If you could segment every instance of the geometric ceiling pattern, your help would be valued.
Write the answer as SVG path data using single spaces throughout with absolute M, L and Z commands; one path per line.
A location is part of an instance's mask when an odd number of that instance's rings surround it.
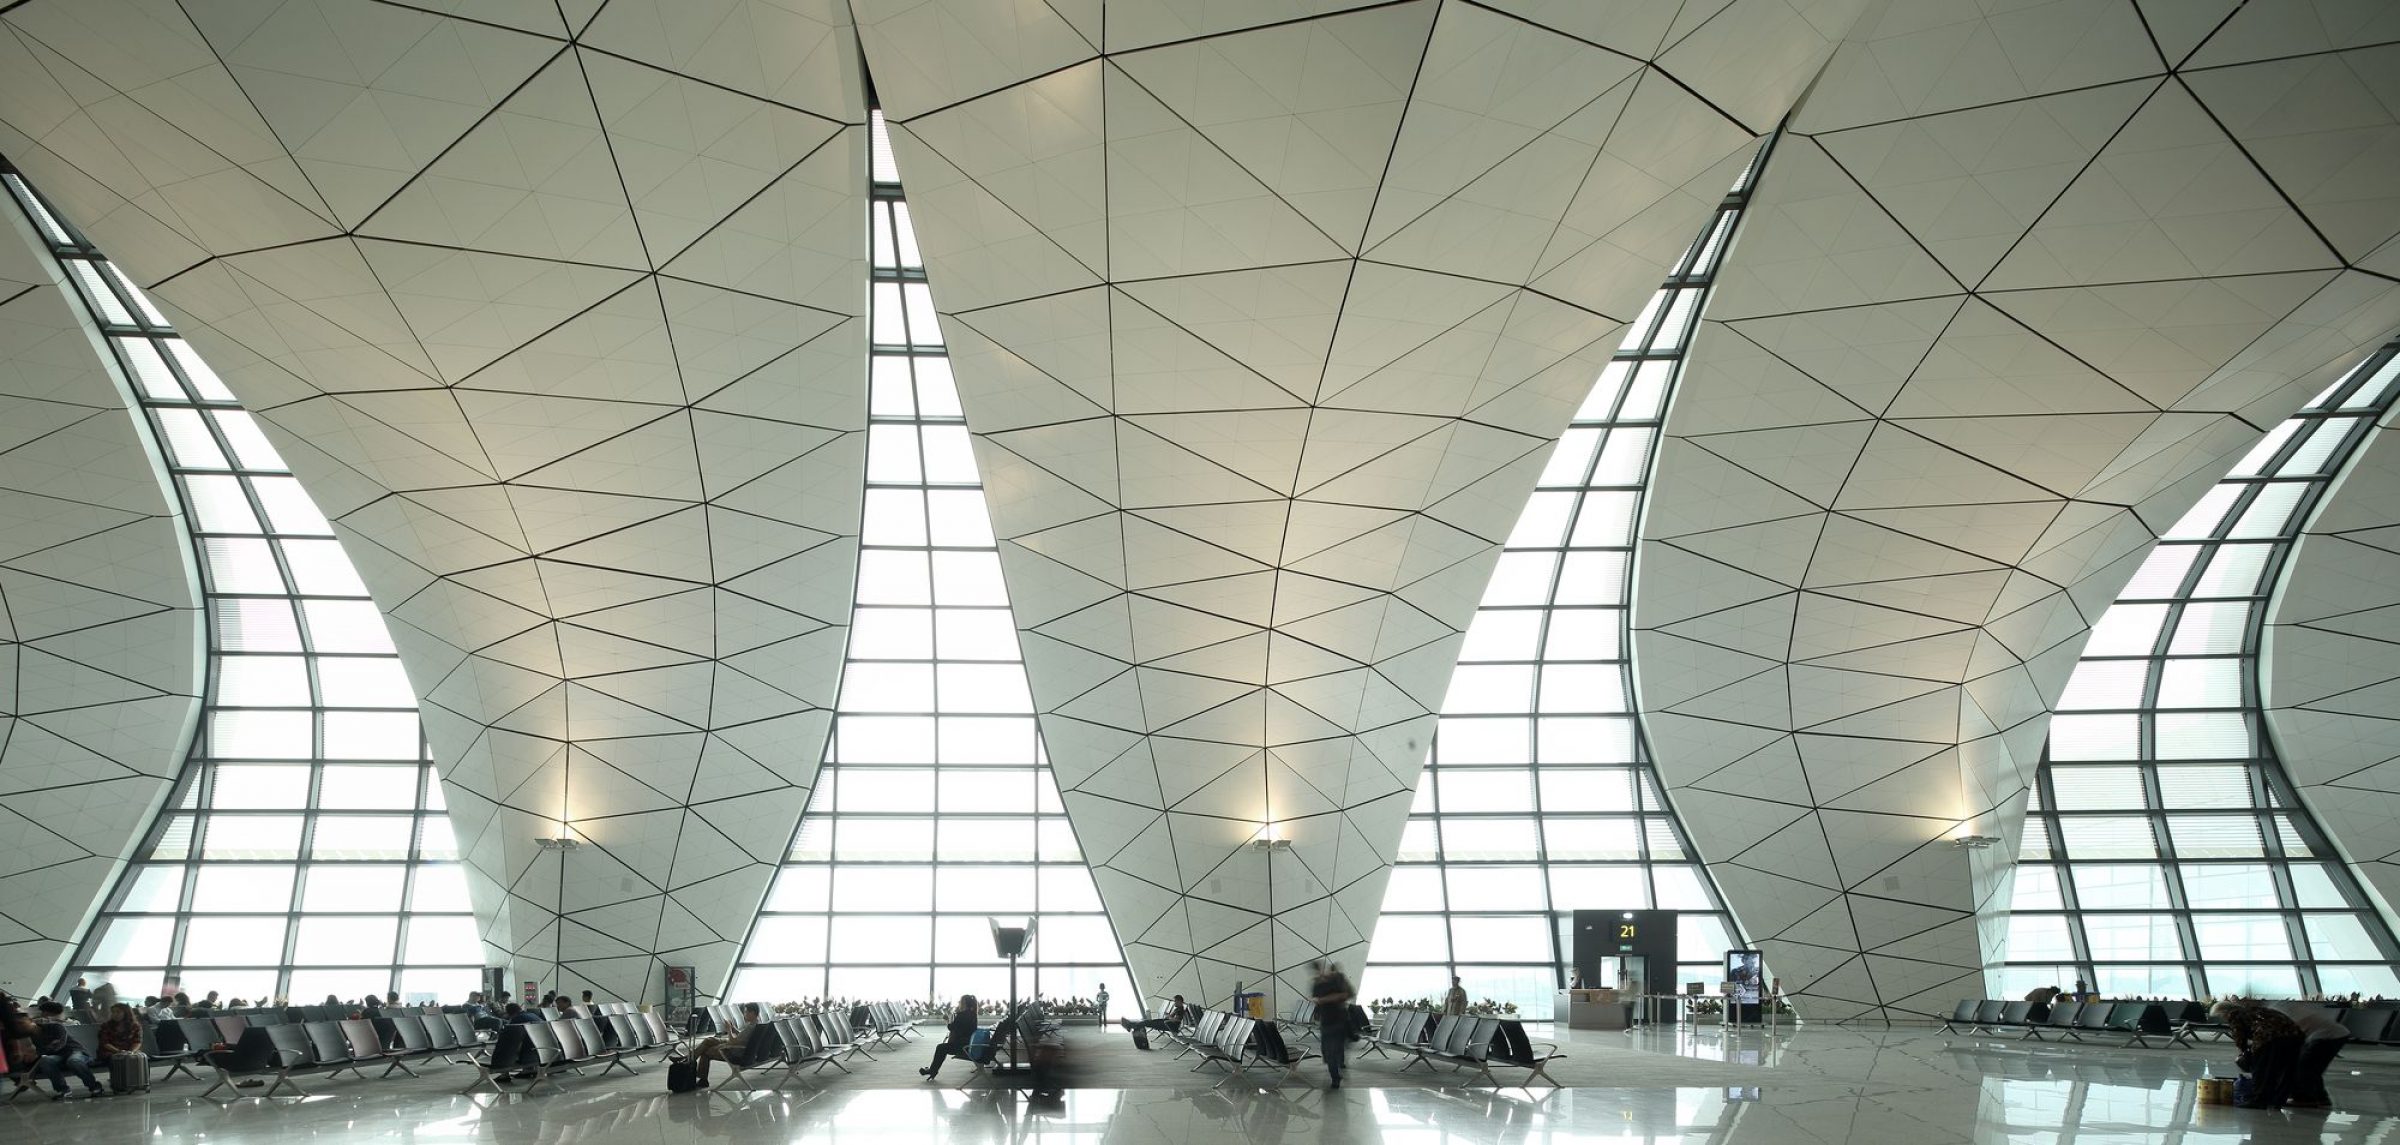
M 485 936 L 529 978 L 643 998 L 667 961 L 721 984 L 810 797 L 847 638 L 864 481 L 867 73 L 892 131 L 992 514 L 1032 693 L 1064 806 L 1143 988 L 1206 998 L 1366 944 L 1462 633 L 1555 439 L 1757 138 L 1792 118 L 1720 279 L 1666 424 L 1634 588 L 1634 681 L 1660 775 L 1738 921 L 1816 1017 L 1936 1010 L 1995 952 L 1975 909 L 2004 903 L 2026 788 L 2084 633 L 2163 530 L 2261 433 L 2400 324 L 2399 11 L 2296 0 L 2064 0 L 1989 13 L 1859 1 L 1545 2 L 771 0 L 297 0 L 269 5 L 23 0 L 0 9 L 0 147 L 150 294 L 256 416 L 340 535 L 385 616 L 419 699 Z M 179 761 L 194 661 L 188 569 L 172 593 L 156 552 L 115 596 L 168 610 L 172 654 L 120 720 L 17 693 L 6 767 L 30 728 L 159 780 Z M 98 478 L 98 447 L 73 459 L 100 503 L 179 553 L 164 501 Z M 13 631 L 10 656 L 105 667 L 112 652 L 63 657 Z M 2002 839 L 1968 860 L 1943 844 L 1959 829 Z M 1270 822 L 1289 849 L 1250 850 Z
M 202 673 L 197 586 L 182 517 L 104 359 L 105 352 L 24 217 L 6 202 L 0 207 L 0 382 L 0 981 L 25 994 L 48 987 L 126 856 L 169 793 L 197 719 Z
M 1996 986 L 1999 994 L 2079 978 L 2107 996 L 2274 997 L 2400 993 L 2392 935 L 2344 866 L 2320 861 L 2332 851 L 2260 727 L 2257 680 L 2267 601 L 2277 597 L 2290 548 L 2325 490 L 2343 475 L 2393 398 L 2400 365 L 2387 345 L 2262 438 L 2190 512 L 2167 529 L 2094 629 L 2056 706 L 2037 789 L 2030 795 Z
M 822 751 L 857 563 L 864 411 L 864 99 L 847 18 L 728 3 L 701 14 L 664 0 L 475 6 L 471 18 L 364 0 L 306 0 L 254 9 L 39 1 L 0 14 L 0 146 L 153 295 L 253 412 L 336 527 L 388 621 L 421 705 L 486 936 L 528 978 L 630 998 L 653 993 L 660 962 L 699 965 L 704 988 L 720 986 L 798 820 Z M 583 844 L 566 854 L 535 843 L 563 834 Z
M 1780 2 L 1665 5 L 1244 3 L 1239 5 L 895 3 L 854 4 L 866 61 L 891 130 L 983 474 L 1051 766 L 1135 976 L 1147 991 L 1211 998 L 1275 976 L 1303 985 L 1307 960 L 1327 953 L 1360 965 L 1463 631 L 1544 460 L 1632 318 L 1823 58 L 1856 6 L 1823 5 L 1806 20 Z M 1252 849 L 1263 833 L 1290 846 Z
M 2393 700 L 2400 688 L 2400 509 L 2391 492 L 2400 486 L 2400 440 L 2390 431 L 2396 415 L 2386 411 L 2302 529 L 2268 615 L 2260 656 L 2260 687 L 2267 725 L 2292 780 L 2335 847 L 2386 914 L 2400 898 L 2400 727 Z M 2397 355 L 2380 372 L 2400 371 Z
M 2400 316 L 2400 123 L 2392 11 L 2287 3 L 2161 3 L 2091 0 L 1926 23 L 1913 5 L 1860 21 L 1795 113 L 1719 284 L 1666 428 L 1635 599 L 1636 673 L 1658 766 L 1738 920 L 1815 1017 L 1942 1013 L 1959 993 L 1975 993 L 1998 920 L 1978 931 L 1977 906 L 2002 906 L 2025 800 L 2055 701 L 2095 619 L 2167 527 L 2265 430 L 2382 340 Z M 1969 832 L 2001 840 L 1964 862 L 1948 839 Z

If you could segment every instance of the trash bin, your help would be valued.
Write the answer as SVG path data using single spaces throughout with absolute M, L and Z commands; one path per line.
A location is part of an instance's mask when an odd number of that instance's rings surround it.
M 1266 994 L 1259 992 L 1241 992 L 1234 995 L 1234 1012 L 1256 1019 L 1263 1019 L 1267 1017 L 1265 1000 Z

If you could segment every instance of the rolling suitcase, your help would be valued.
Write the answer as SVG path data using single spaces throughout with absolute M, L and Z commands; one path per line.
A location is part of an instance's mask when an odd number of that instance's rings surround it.
M 135 1052 L 124 1052 L 112 1055 L 109 1062 L 110 1088 L 118 1093 L 147 1092 L 150 1088 L 150 1063 L 147 1054 Z

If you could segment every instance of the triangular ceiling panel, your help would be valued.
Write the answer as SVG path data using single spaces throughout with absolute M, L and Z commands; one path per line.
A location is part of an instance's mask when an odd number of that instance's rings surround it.
M 1884 957 L 1879 948 L 1971 918 L 1988 889 L 1971 852 L 1938 845 L 1952 831 L 2018 837 L 2018 812 L 2085 627 L 2138 564 L 2140 552 L 2272 425 L 2400 325 L 2400 297 L 2383 284 L 2333 300 L 2343 269 L 2386 240 L 2393 223 L 2358 173 L 2381 163 L 2391 100 L 2363 99 L 2363 72 L 2333 53 L 2372 42 L 2353 20 L 2320 21 L 2313 5 L 2224 5 L 2091 4 L 1991 11 L 1929 27 L 1896 7 L 1863 18 L 1813 84 L 1767 163 L 1681 377 L 1640 536 L 1707 559 L 1645 560 L 1632 599 L 1637 691 L 1676 715 L 1648 719 L 1649 745 L 1672 798 L 1724 800 L 1764 783 L 1803 818 L 1736 858 L 1716 853 L 1705 821 L 1693 832 L 1734 913 L 1811 1016 L 1927 1014 L 1998 959 L 1999 929 Z M 1743 621 L 1771 584 L 1804 588 L 1787 628 Z M 1789 880 L 1840 892 L 1795 911 Z M 2354 313 L 2357 322 L 2329 336 L 2318 313 Z M 1793 759 L 1806 785 L 1770 769 Z

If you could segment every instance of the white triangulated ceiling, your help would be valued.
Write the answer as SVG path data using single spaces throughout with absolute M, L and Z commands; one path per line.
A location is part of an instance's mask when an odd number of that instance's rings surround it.
M 455 13 L 367 0 L 176 6 L 121 0 L 36 0 L 0 14 L 0 147 L 143 284 L 259 418 L 342 536 L 389 622 L 417 691 L 487 935 L 524 978 L 632 998 L 657 995 L 660 964 L 698 965 L 703 989 L 718 990 L 794 830 L 818 764 L 850 609 L 861 491 L 864 353 L 863 85 L 844 6 L 652 0 L 467 5 Z M 536 844 L 564 832 L 584 845 L 565 856 Z
M 2390 10 L 2291 3 L 2141 3 L 2095 0 L 1982 13 L 1964 5 L 1893 4 L 1844 42 L 1780 141 L 1728 261 L 1669 419 L 1646 523 L 1635 605 L 1637 679 L 1658 766 L 1731 908 L 1812 1017 L 1946 1013 L 1957 996 L 1978 994 L 2024 804 L 2054 701 L 2095 618 L 2164 529 L 2260 434 L 2399 326 L 2400 111 Z M 1999 837 L 1970 863 L 1948 840 L 1964 833 Z
M 47 989 L 178 775 L 197 719 L 202 666 L 197 590 L 181 513 L 109 367 L 105 344 L 74 303 L 58 268 L 4 192 L 0 192 L 0 597 L 0 985 L 26 997 Z
M 887 115 L 985 479 L 1053 771 L 1142 989 L 1213 999 L 1331 952 L 1359 963 L 1462 630 L 1546 454 L 1618 339 L 1753 148 L 1808 93 L 1755 195 L 1669 419 L 1636 582 L 1638 683 L 1658 768 L 1738 920 L 1814 1017 L 1945 1009 L 1983 964 L 1973 913 L 1997 891 L 2045 719 L 2086 627 L 2161 528 L 2263 429 L 2400 323 L 2400 133 L 2393 9 L 2291 0 L 2060 0 L 1993 11 L 1964 1 L 1060 0 L 509 0 L 505 2 L 25 0 L 0 10 L 0 147 L 160 301 L 268 429 L 361 566 L 416 684 L 488 938 L 526 979 L 654 998 L 662 962 L 720 988 L 814 782 L 851 606 L 862 484 L 865 78 Z M 95 752 L 151 779 L 159 731 Z M 131 707 L 188 710 L 179 660 Z M 2002 838 L 1973 862 L 1941 841 L 1956 829 Z M 1249 848 L 1270 820 L 1289 849 Z
M 1546 455 L 1632 318 L 1842 30 L 1855 6 L 1463 3 L 994 4 L 857 2 L 865 56 L 887 116 L 981 463 L 1053 770 L 1136 977 L 1149 992 L 1221 999 L 1239 983 L 1304 982 L 1306 960 L 1329 952 L 1359 966 L 1463 629 Z M 1266 833 L 1289 849 L 1252 849 Z
M 2310 811 L 2386 913 L 2400 898 L 2400 709 L 2392 702 L 2400 683 L 2400 507 L 2392 493 L 2400 487 L 2400 437 L 2390 429 L 2400 413 L 2386 413 L 2307 521 L 2272 599 L 2260 654 L 2260 688 L 2267 726 L 2283 765 Z

